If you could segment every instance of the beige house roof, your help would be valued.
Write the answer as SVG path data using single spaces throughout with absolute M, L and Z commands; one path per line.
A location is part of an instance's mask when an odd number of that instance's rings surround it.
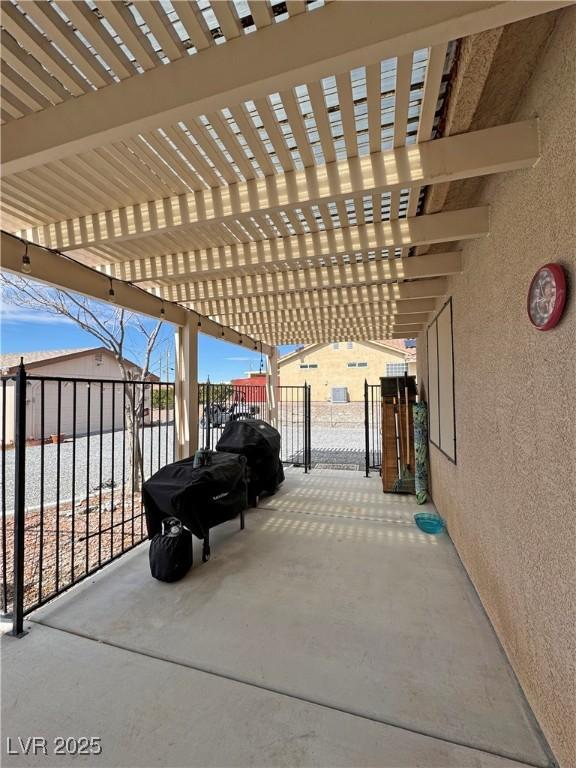
M 113 280 L 133 283 L 166 303 L 166 317 L 182 325 L 192 309 L 207 332 L 246 344 L 319 343 L 345 337 L 358 340 L 414 337 L 423 330 L 447 292 L 447 276 L 463 271 L 457 241 L 489 235 L 488 208 L 463 204 L 424 211 L 424 190 L 533 166 L 540 154 L 536 120 L 505 124 L 465 123 L 463 128 L 445 131 L 459 40 L 555 10 L 566 2 L 427 2 L 414 11 L 413 3 L 249 0 L 209 2 L 79 2 L 3 3 L 2 205 L 5 230 L 27 241 L 59 251 Z M 18 272 L 23 258 L 23 244 L 3 234 L 3 266 Z M 57 275 L 42 273 L 51 253 L 31 248 L 32 267 L 37 276 L 54 281 Z M 107 293 L 107 282 L 92 280 L 93 291 Z M 476 104 L 475 89 L 467 90 L 465 106 Z M 123 287 L 122 300 L 144 301 Z M 71 264 L 58 279 L 71 280 Z
M 15 353 L 0 354 L 0 370 L 8 375 L 14 373 L 19 365 L 21 358 L 23 358 L 26 369 L 37 368 L 48 362 L 52 363 L 84 356 L 88 354 L 100 353 L 114 357 L 114 354 L 108 349 L 104 347 L 94 347 L 92 348 L 81 348 L 57 350 L 44 350 Z M 130 360 L 125 359 L 127 363 L 135 369 L 139 367 Z

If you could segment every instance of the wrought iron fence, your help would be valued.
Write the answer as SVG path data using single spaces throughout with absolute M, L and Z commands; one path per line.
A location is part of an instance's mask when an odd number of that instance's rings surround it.
M 198 384 L 199 420 L 199 439 L 198 443 L 200 447 L 215 449 L 222 430 L 228 422 L 250 418 L 260 418 L 268 421 L 270 416 L 267 399 L 266 388 L 263 384 L 248 385 L 222 384 L 216 384 L 208 382 Z
M 312 466 L 311 459 L 311 386 L 306 384 L 301 386 L 280 386 L 277 399 L 278 427 L 282 437 L 282 461 L 297 466 L 302 466 L 307 473 Z
M 381 470 L 382 453 L 382 397 L 380 384 L 369 384 L 365 379 L 364 390 L 364 416 L 365 438 L 365 473 L 367 478 L 370 474 L 370 470 Z
M 29 375 L 21 365 L 15 376 L 2 378 L 1 428 L 2 448 L 1 464 L 2 564 L 2 612 L 12 612 L 14 633 L 22 633 L 24 616 L 133 548 L 146 537 L 140 488 L 143 480 L 174 459 L 174 384 L 170 382 L 132 381 L 67 377 L 45 377 Z
M 264 384 L 245 385 L 227 384 L 215 384 L 207 382 L 198 384 L 199 418 L 199 446 L 215 449 L 223 428 L 231 421 L 253 418 L 274 422 L 268 397 L 268 391 Z M 303 467 L 306 472 L 311 468 L 311 393 L 310 384 L 301 386 L 278 386 L 276 393 L 276 420 L 275 425 L 281 433 L 281 457 L 283 462 Z

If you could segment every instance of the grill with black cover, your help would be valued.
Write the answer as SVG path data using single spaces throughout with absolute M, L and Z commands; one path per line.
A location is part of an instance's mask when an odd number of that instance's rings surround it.
M 194 458 L 190 457 L 163 467 L 143 484 L 143 497 L 148 535 L 151 540 L 161 530 L 162 520 L 168 517 L 177 517 L 198 538 L 203 540 L 203 561 L 207 560 L 210 554 L 209 531 L 213 527 L 240 515 L 240 528 L 244 529 L 244 511 L 247 506 L 246 459 L 243 455 L 213 453 L 211 465 L 194 467 Z
M 229 422 L 224 429 L 216 447 L 217 451 L 246 456 L 248 464 L 248 495 L 250 503 L 254 504 L 261 493 L 274 494 L 284 479 L 284 471 L 280 456 L 281 442 L 280 433 L 273 427 L 265 421 L 256 419 L 247 419 L 234 422 Z

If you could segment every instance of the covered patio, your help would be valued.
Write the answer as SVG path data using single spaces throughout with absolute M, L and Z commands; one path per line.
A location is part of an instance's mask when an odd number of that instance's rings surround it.
M 576 172 L 574 149 L 576 10 L 569 1 L 355 2 L 320 0 L 7 1 L 2 3 L 2 269 L 171 323 L 175 330 L 174 458 L 190 457 L 199 446 L 198 334 L 206 334 L 267 356 L 266 419 L 280 427 L 278 346 L 418 338 L 418 396 L 430 406 L 430 493 L 449 530 L 435 539 L 417 532 L 412 498 L 383 495 L 380 480 L 350 471 L 289 469 L 281 491 L 247 514 L 246 531 L 229 522 L 214 532 L 212 560 L 172 586 L 150 579 L 140 498 L 130 505 L 141 531 L 115 553 L 112 515 L 109 528 L 110 559 L 76 573 L 41 600 L 24 607 L 24 560 L 36 567 L 35 553 L 26 543 L 25 415 L 15 442 L 13 557 L 14 634 L 2 638 L 3 734 L 101 738 L 102 756 L 75 756 L 69 763 L 114 766 L 356 766 L 444 768 L 575 767 L 574 748 L 574 423 L 569 396 L 574 382 L 574 305 L 563 292 L 555 333 L 542 333 L 527 319 L 526 298 L 534 273 L 548 259 L 570 285 L 574 275 Z M 68 764 L 68 758 L 4 754 L 6 765 Z M 26 371 L 20 366 L 17 402 L 26 403 Z M 89 534 L 102 543 L 102 493 L 98 530 Z
M 413 498 L 382 497 L 379 479 L 336 470 L 318 470 L 308 475 L 293 469 L 278 494 L 248 513 L 244 532 L 234 521 L 215 530 L 212 561 L 202 566 L 198 550 L 195 565 L 183 581 L 171 586 L 149 579 L 146 544 L 29 618 L 25 640 L 5 639 L 3 683 L 4 733 L 36 733 L 50 739 L 62 733 L 101 736 L 103 757 L 74 758 L 75 763 L 114 766 L 190 765 L 207 766 L 400 766 L 513 768 L 550 765 L 550 756 L 506 658 L 448 537 L 423 535 L 412 525 Z M 26 765 L 44 765 L 46 757 L 26 758 Z M 24 765 L 21 756 L 6 759 L 6 765 Z

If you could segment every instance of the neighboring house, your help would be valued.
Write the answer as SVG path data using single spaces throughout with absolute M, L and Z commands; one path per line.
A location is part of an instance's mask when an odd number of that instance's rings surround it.
M 305 382 L 311 385 L 313 401 L 347 402 L 364 400 L 364 380 L 377 385 L 381 376 L 401 375 L 407 370 L 410 375 L 416 375 L 416 359 L 415 348 L 407 347 L 405 340 L 389 340 L 385 341 L 340 342 L 308 345 L 279 359 L 279 369 L 283 385 L 301 385 Z
M 114 386 L 114 414 L 112 410 L 112 384 L 100 384 L 97 380 L 104 379 L 121 380 L 122 374 L 121 369 L 113 353 L 104 347 L 63 350 L 49 350 L 0 355 L 0 369 L 3 376 L 15 375 L 22 356 L 28 375 L 33 376 L 59 377 L 66 379 L 60 383 L 60 434 L 70 435 L 75 431 L 77 435 L 99 431 L 101 426 L 105 432 L 123 425 L 122 384 Z M 26 439 L 31 440 L 42 440 L 58 433 L 58 381 L 44 381 L 44 413 L 42 414 L 42 385 L 40 381 L 30 380 L 27 387 Z M 14 379 L 6 384 L 6 433 L 1 432 L 7 446 L 14 441 Z M 125 359 L 135 380 L 140 378 L 140 368 L 134 363 Z M 0 392 L 0 430 L 2 426 L 3 405 L 2 401 L 4 388 Z M 67 381 L 75 378 L 96 380 L 93 384 Z M 76 424 L 74 429 L 73 409 L 74 389 L 76 390 Z M 90 417 L 88 421 L 88 386 L 90 386 Z M 159 379 L 151 374 L 147 379 L 153 382 Z M 149 407 L 149 393 L 147 393 L 145 407 Z M 102 391 L 102 419 L 100 405 L 101 387 Z
M 242 378 L 232 379 L 231 382 L 233 389 L 232 399 L 238 399 L 240 402 L 244 396 L 250 403 L 265 403 L 267 399 L 266 388 L 267 374 L 258 372 L 250 372 L 247 378 Z

